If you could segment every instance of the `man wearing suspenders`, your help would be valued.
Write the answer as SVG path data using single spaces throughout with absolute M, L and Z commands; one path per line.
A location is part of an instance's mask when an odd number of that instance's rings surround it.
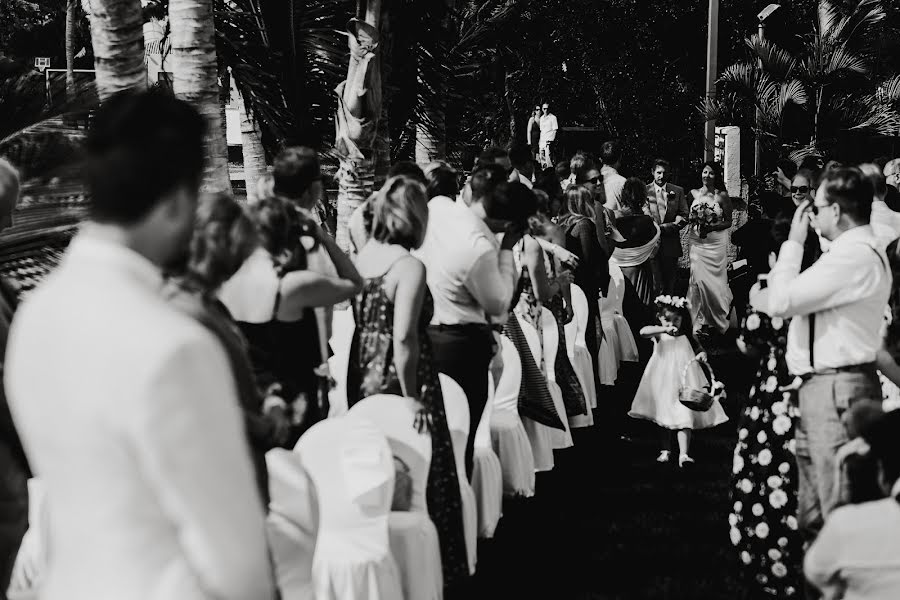
M 827 172 L 812 203 L 806 202 L 796 210 L 790 233 L 768 278 L 768 313 L 773 317 L 791 318 L 786 358 L 790 372 L 804 381 L 799 389 L 800 421 L 796 431 L 796 449 L 799 483 L 798 516 L 799 526 L 808 542 L 814 538 L 838 500 L 835 488 L 835 453 L 848 439 L 842 417 L 851 404 L 863 400 L 881 401 L 881 390 L 874 363 L 881 341 L 880 330 L 893 279 L 887 260 L 869 223 L 874 192 L 871 184 L 857 168 L 842 168 Z M 811 267 L 800 274 L 803 247 L 811 223 L 830 243 L 829 250 Z

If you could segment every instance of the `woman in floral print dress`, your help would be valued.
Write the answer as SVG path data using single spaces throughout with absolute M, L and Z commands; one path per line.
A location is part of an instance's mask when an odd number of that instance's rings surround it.
M 798 383 L 788 372 L 785 357 L 788 322 L 779 318 L 769 318 L 761 309 L 766 306 L 767 292 L 759 282 L 751 291 L 751 307 L 744 321 L 738 344 L 742 351 L 759 359 L 757 378 L 739 420 L 738 441 L 735 448 L 731 491 L 732 509 L 729 516 L 730 534 L 751 597 L 794 598 L 802 595 L 802 542 L 797 527 L 797 470 L 795 456 L 794 427 L 799 415 L 797 396 Z M 772 226 L 772 237 L 775 242 L 770 259 L 772 264 L 790 229 L 790 221 L 778 220 Z M 812 263 L 813 257 L 805 251 L 802 265 L 804 269 Z
M 797 531 L 797 475 L 794 451 L 794 423 L 799 414 L 796 408 L 796 390 L 785 363 L 787 323 L 751 309 L 744 322 L 741 340 L 746 351 L 760 356 L 758 383 L 751 388 L 748 402 L 741 415 L 734 457 L 732 484 L 732 511 L 729 517 L 731 540 L 738 552 L 746 586 L 755 592 L 751 597 L 796 598 L 801 589 L 802 542 Z

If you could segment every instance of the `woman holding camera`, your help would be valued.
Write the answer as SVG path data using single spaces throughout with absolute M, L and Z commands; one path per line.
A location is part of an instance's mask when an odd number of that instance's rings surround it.
M 293 426 L 291 433 L 284 445 L 290 448 L 310 425 L 327 415 L 318 400 L 322 387 L 318 370 L 322 363 L 319 334 L 314 308 L 328 306 L 351 299 L 361 289 L 362 280 L 350 260 L 315 222 L 303 216 L 281 198 L 265 198 L 252 207 L 252 214 L 259 230 L 261 246 L 254 251 L 236 274 L 221 287 L 220 298 L 231 312 L 248 341 L 251 359 L 259 380 L 269 386 L 267 392 L 284 398 L 289 403 Z M 337 275 L 330 276 L 306 269 L 306 246 L 322 247 L 334 265 Z

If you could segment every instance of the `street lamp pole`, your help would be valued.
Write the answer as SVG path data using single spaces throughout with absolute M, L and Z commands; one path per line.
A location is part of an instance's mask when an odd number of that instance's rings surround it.
M 758 107 L 756 111 L 756 123 L 757 131 L 754 137 L 755 141 L 754 146 L 754 173 L 758 178 L 762 171 L 761 160 L 762 162 L 761 135 L 760 136 L 763 118 L 762 110 Z M 765 41 L 765 23 L 767 19 L 779 9 L 782 7 L 778 4 L 770 4 L 758 14 L 758 37 L 761 43 Z M 763 68 L 762 58 L 759 58 L 759 68 L 761 72 Z
M 719 0 L 709 0 L 708 36 L 706 74 L 706 98 L 714 101 L 716 94 L 717 56 L 718 41 Z M 715 120 L 707 120 L 705 125 L 704 140 L 704 160 L 709 161 L 714 159 L 715 143 Z

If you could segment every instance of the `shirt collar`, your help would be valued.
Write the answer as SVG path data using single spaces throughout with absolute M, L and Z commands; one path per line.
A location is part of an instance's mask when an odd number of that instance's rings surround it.
M 830 242 L 829 250 L 833 250 L 843 245 L 861 241 L 868 243 L 874 241 L 874 231 L 870 225 L 862 225 L 846 231 Z
M 656 192 L 662 191 L 665 192 L 667 188 L 667 183 L 662 186 L 660 186 L 654 182 L 653 184 Z
M 109 268 L 126 273 L 135 278 L 139 283 L 157 292 L 162 290 L 164 280 L 160 268 L 142 255 L 127 247 L 118 243 L 97 237 L 88 231 L 82 231 L 72 241 L 69 246 L 68 255 L 69 259 L 84 260 L 101 263 Z

